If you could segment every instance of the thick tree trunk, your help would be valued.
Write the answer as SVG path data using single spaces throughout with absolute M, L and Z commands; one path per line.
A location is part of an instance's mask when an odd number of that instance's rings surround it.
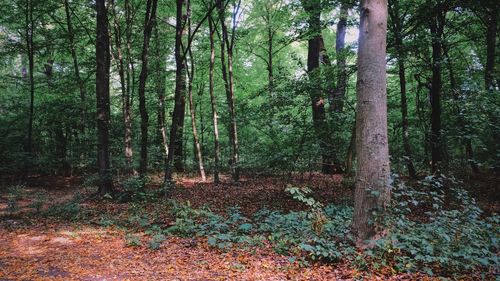
M 122 95 L 122 111 L 124 126 L 124 154 L 126 162 L 126 169 L 128 174 L 135 174 L 135 171 L 133 167 L 133 158 L 132 141 L 131 136 L 132 132 L 131 123 L 130 106 L 129 102 L 130 98 L 128 94 L 127 87 L 125 69 L 125 62 L 123 57 L 122 44 L 122 34 L 119 22 L 116 13 L 116 9 L 114 1 L 110 1 L 111 5 L 111 10 L 113 14 L 114 24 L 114 35 L 116 52 L 118 67 L 118 72 L 119 76 Z M 128 75 L 128 68 L 127 73 Z
M 229 39 L 227 27 L 225 23 L 225 11 L 221 0 L 217 0 L 216 4 L 219 14 L 219 19 L 221 26 L 222 33 L 221 44 L 221 58 L 223 79 L 225 84 L 226 96 L 230 118 L 230 130 L 231 154 L 231 170 L 233 181 L 239 181 L 239 148 L 237 132 L 237 127 L 235 105 L 234 88 L 233 65 L 233 54 L 234 38 L 236 25 L 236 21 L 235 19 L 237 11 L 232 15 L 233 23 L 231 38 L 231 40 Z M 227 50 L 227 68 L 226 70 L 225 49 Z M 239 1 L 237 5 L 237 10 L 238 10 L 241 1 Z
M 96 89 L 97 111 L 98 148 L 97 158 L 99 171 L 99 176 L 100 180 L 98 193 L 101 195 L 108 194 L 113 192 L 112 175 L 110 169 L 109 136 L 110 110 L 110 96 L 109 89 L 110 67 L 109 39 L 108 34 L 108 26 L 107 9 L 105 5 L 105 0 L 96 0 L 97 22 L 96 58 Z
M 397 55 L 400 90 L 402 122 L 402 136 L 404 152 L 405 153 L 404 157 L 410 178 L 416 178 L 416 171 L 413 164 L 411 148 L 409 140 L 409 136 L 408 127 L 409 129 L 407 100 L 406 79 L 405 56 L 403 41 L 402 19 L 400 19 L 399 0 L 392 0 L 390 7 L 390 12 L 393 25 L 393 32 L 395 36 L 395 47 Z
M 70 9 L 68 0 L 64 0 L 65 11 L 67 24 L 69 44 L 70 46 L 70 50 L 73 62 L 74 69 L 76 81 L 78 85 L 80 93 L 80 121 L 79 126 L 81 137 L 85 137 L 83 135 L 85 131 L 86 119 L 86 107 L 85 103 L 86 99 L 86 91 L 84 81 L 81 79 L 78 59 L 76 51 L 74 35 L 74 31 L 71 19 Z
M 216 97 L 214 93 L 214 75 L 215 53 L 214 36 L 215 30 L 213 21 L 212 17 L 209 18 L 210 42 L 210 52 L 209 75 L 209 91 L 211 103 L 212 115 L 214 134 L 214 184 L 219 184 L 220 182 L 219 176 L 220 162 L 220 149 L 219 138 L 218 121 L 217 104 Z
M 439 172 L 442 160 L 441 122 L 441 91 L 442 79 L 441 75 L 442 53 L 442 44 L 441 42 L 443 33 L 445 18 L 445 12 L 441 11 L 440 7 L 436 7 L 436 15 L 433 16 L 429 24 L 432 43 L 432 82 L 430 91 L 431 113 L 431 130 L 430 134 L 431 156 L 431 172 L 435 173 Z
M 148 60 L 149 44 L 153 27 L 155 22 L 157 5 L 158 0 L 148 0 L 146 6 L 146 10 L 144 26 L 144 32 L 142 54 L 141 56 L 142 60 L 142 65 L 139 82 L 139 107 L 141 119 L 141 145 L 140 160 L 139 175 L 142 177 L 146 176 L 148 163 L 148 128 L 149 118 L 146 106 L 145 90 L 148 73 Z
M 185 4 L 185 0 L 177 0 L 177 9 L 176 30 L 175 49 L 176 71 L 176 80 L 174 100 L 174 108 L 172 116 L 172 125 L 170 130 L 169 149 L 165 171 L 165 183 L 172 182 L 172 166 L 175 161 L 175 167 L 177 171 L 183 171 L 182 151 L 183 145 L 183 131 L 185 112 L 185 104 L 186 80 L 185 70 L 186 66 L 182 57 L 183 55 L 182 45 L 183 29 L 186 15 L 183 11 L 183 7 Z
M 381 221 L 390 202 L 390 190 L 389 179 L 390 175 L 388 141 L 387 134 L 386 51 L 387 17 L 387 0 L 363 0 L 361 4 L 358 57 L 357 105 L 356 136 L 356 150 L 358 155 L 356 179 L 355 200 L 355 207 L 353 221 L 353 229 L 357 237 L 358 246 L 367 247 L 373 246 L 372 240 L 376 239 L 384 234 L 383 222 Z
M 34 80 L 34 53 L 33 34 L 34 30 L 33 9 L 33 5 L 32 0 L 26 0 L 26 9 L 25 13 L 26 19 L 25 33 L 26 39 L 26 48 L 28 57 L 28 61 L 29 67 L 28 66 L 29 86 L 30 95 L 29 104 L 29 108 L 28 127 L 27 138 L 25 146 L 25 150 L 27 158 L 25 168 L 25 175 L 28 176 L 31 174 L 33 159 L 33 130 L 34 108 L 34 97 L 35 93 Z

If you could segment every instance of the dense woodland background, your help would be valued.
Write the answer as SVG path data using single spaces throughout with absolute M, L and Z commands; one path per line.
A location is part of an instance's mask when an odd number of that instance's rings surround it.
M 111 53 L 109 132 L 112 176 L 135 171 L 142 173 L 164 170 L 167 148 L 173 140 L 177 146 L 173 153 L 176 171 L 198 171 L 200 162 L 210 176 L 217 168 L 224 172 L 240 170 L 246 173 L 274 173 L 319 170 L 322 162 L 331 162 L 330 172 L 348 172 L 352 171 L 355 105 L 357 31 L 359 17 L 356 3 L 324 0 L 317 8 L 296 1 L 234 1 L 215 3 L 208 1 L 181 2 L 183 10 L 178 14 L 174 1 L 129 1 L 108 2 L 107 11 L 109 40 Z M 499 166 L 498 129 L 499 111 L 497 53 L 498 4 L 492 1 L 389 1 L 387 72 L 388 76 L 388 116 L 391 162 L 395 170 L 414 176 L 438 169 L 460 173 L 496 170 Z M 1 137 L 1 172 L 5 175 L 29 173 L 80 174 L 96 170 L 97 146 L 95 78 L 95 3 L 87 1 L 32 1 L 14 1 L 1 7 Z M 307 64 L 308 40 L 318 38 L 320 42 L 320 62 L 312 66 Z M 185 82 L 178 86 L 180 109 L 174 110 L 177 77 Z M 210 84 L 211 38 L 214 50 L 213 80 Z M 214 136 L 213 108 L 216 112 L 218 137 Z M 319 26 L 311 27 L 311 22 L 321 15 Z M 311 98 L 319 100 L 317 108 L 311 107 Z M 232 145 L 232 134 L 237 135 L 237 148 Z M 307 76 L 311 72 L 321 72 L 312 79 Z M 178 130 L 173 139 L 172 132 L 174 127 Z
M 239 243 L 255 246 L 263 236 L 280 255 L 298 256 L 299 268 L 311 261 L 347 261 L 347 269 L 372 270 L 385 276 L 399 272 L 488 279 L 498 274 L 498 174 L 500 170 L 500 131 L 499 6 L 496 0 L 391 0 L 387 1 L 315 0 L 59 0 L 0 0 L 0 188 L 0 215 L 5 215 L 6 229 L 14 228 L 17 207 L 32 209 L 28 214 L 66 221 L 88 221 L 103 227 L 114 226 L 143 231 L 151 240 L 149 247 L 157 250 L 168 235 L 206 237 L 205 244 L 225 251 Z M 65 188 L 76 197 L 48 208 L 47 203 L 62 194 L 39 195 L 30 191 L 37 185 Z M 141 246 L 140 239 L 128 232 L 127 245 Z M 0 243 L 0 253 L 13 256 L 9 242 Z M 244 208 L 217 212 L 232 203 Z M 6 230 L 7 241 L 15 241 L 14 231 Z M 75 190 L 77 183 L 93 192 Z M 330 276 L 319 269 L 316 276 Z M 12 263 L 0 260 L 0 268 Z M 291 212 L 268 211 L 268 207 Z M 206 202 L 212 209 L 200 209 Z

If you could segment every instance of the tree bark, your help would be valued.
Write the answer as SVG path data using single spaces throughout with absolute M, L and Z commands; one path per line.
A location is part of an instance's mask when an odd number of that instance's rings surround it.
M 233 23 L 231 39 L 229 39 L 227 27 L 225 23 L 225 11 L 221 0 L 217 0 L 216 4 L 219 14 L 219 19 L 221 26 L 222 33 L 221 44 L 221 56 L 223 80 L 224 80 L 229 113 L 230 117 L 230 140 L 232 149 L 231 150 L 231 167 L 232 177 L 235 182 L 239 181 L 239 146 L 237 132 L 237 127 L 235 105 L 234 88 L 233 65 L 233 52 L 234 40 L 236 25 L 236 17 L 241 1 L 239 1 L 232 16 Z M 225 47 L 227 51 L 227 69 L 226 71 L 225 52 Z
M 186 15 L 183 11 L 183 7 L 185 4 L 185 0 L 177 0 L 177 11 L 176 28 L 175 49 L 176 71 L 176 80 L 174 100 L 174 108 L 172 116 L 172 125 L 170 130 L 169 149 L 165 171 L 165 183 L 172 182 L 172 165 L 175 161 L 175 167 L 178 172 L 183 170 L 182 156 L 183 142 L 183 131 L 185 112 L 185 106 L 186 78 L 185 71 L 186 66 L 182 57 L 183 55 L 182 45 L 183 29 Z
M 156 69 L 156 90 L 158 97 L 157 129 L 158 135 L 157 139 L 161 145 L 164 152 L 163 161 L 166 161 L 168 154 L 168 144 L 166 131 L 165 124 L 165 96 L 166 92 L 165 85 L 165 79 L 166 79 L 164 66 L 165 62 L 165 52 L 161 52 L 160 40 L 158 27 L 156 24 L 155 31 L 155 47 L 157 60 Z
M 498 15 L 499 11 L 498 2 L 496 5 L 494 4 L 487 10 L 489 15 L 487 17 L 487 25 L 486 38 L 487 52 L 485 72 L 485 87 L 487 91 L 491 90 L 496 86 L 495 77 L 495 54 L 497 35 Z
M 122 34 L 121 29 L 116 13 L 116 9 L 114 0 L 110 1 L 111 5 L 111 10 L 113 14 L 114 24 L 114 33 L 115 45 L 118 61 L 117 59 L 118 67 L 118 72 L 120 79 L 120 83 L 122 95 L 122 111 L 124 127 L 124 154 L 126 162 L 126 169 L 128 174 L 134 174 L 136 173 L 133 166 L 133 161 L 132 136 L 130 105 L 130 99 L 128 89 L 129 85 L 126 81 L 127 79 L 126 72 L 128 76 L 128 66 L 126 70 L 125 61 L 123 57 L 122 44 Z
M 313 120 L 313 124 L 317 138 L 319 142 L 322 159 L 322 172 L 325 174 L 332 174 L 335 170 L 332 152 L 330 148 L 331 140 L 326 120 L 325 104 L 321 87 L 321 80 L 319 68 L 321 48 L 322 44 L 320 14 L 321 16 L 321 4 L 319 0 L 303 0 L 302 3 L 305 10 L 310 14 L 308 19 L 310 38 L 308 44 L 307 70 L 309 78 L 309 89 L 311 101 Z
M 85 84 L 80 75 L 79 65 L 78 58 L 76 51 L 74 35 L 74 31 L 72 23 L 71 18 L 70 8 L 68 0 L 64 0 L 67 27 L 68 31 L 68 36 L 70 48 L 71 55 L 72 57 L 75 75 L 76 80 L 79 88 L 80 96 L 80 117 L 81 119 L 79 125 L 80 133 L 82 138 L 85 131 L 86 119 L 86 107 L 85 103 L 86 99 L 86 93 Z
M 339 21 L 337 24 L 336 39 L 336 43 L 335 50 L 336 48 L 337 68 L 337 84 L 333 96 L 333 98 L 330 102 L 331 109 L 335 112 L 342 112 L 344 105 L 344 99 L 346 94 L 347 84 L 347 74 L 346 61 L 347 51 L 345 47 L 345 39 L 347 28 L 348 4 L 342 3 L 341 5 Z
M 209 18 L 210 46 L 210 52 L 209 75 L 209 91 L 211 103 L 212 115 L 213 124 L 214 132 L 214 168 L 214 184 L 219 184 L 220 182 L 219 176 L 220 162 L 220 149 L 219 138 L 218 121 L 217 104 L 216 97 L 214 93 L 214 73 L 215 55 L 215 51 L 214 36 L 215 30 L 213 21 L 212 17 Z
M 409 136 L 408 127 L 409 129 L 407 100 L 406 79 L 405 54 L 403 42 L 403 35 L 402 20 L 400 17 L 399 4 L 399 0 L 391 0 L 389 9 L 392 21 L 392 27 L 395 38 L 395 47 L 397 56 L 400 90 L 402 122 L 402 136 L 404 152 L 404 160 L 408 169 L 408 173 L 411 178 L 416 178 L 416 171 L 413 164 L 411 148 L 409 140 Z
M 105 5 L 105 0 L 96 0 L 97 22 L 96 59 L 96 89 L 97 111 L 98 148 L 97 159 L 98 163 L 99 175 L 100 180 L 98 194 L 103 195 L 113 193 L 112 175 L 110 169 L 109 136 L 110 110 L 110 96 L 109 89 L 110 67 L 109 39 L 108 32 L 108 26 L 107 9 Z
M 28 127 L 27 138 L 25 146 L 25 150 L 27 158 L 25 168 L 25 175 L 28 176 L 31 174 L 33 159 L 33 130 L 34 108 L 34 98 L 35 94 L 34 79 L 34 53 L 33 34 L 34 30 L 33 9 L 33 5 L 32 0 L 26 0 L 26 9 L 25 13 L 26 21 L 25 31 L 26 43 L 26 48 L 28 57 L 28 61 L 29 67 L 28 66 L 29 86 L 30 97 L 29 102 L 29 108 Z
M 357 107 L 356 134 L 356 151 L 358 155 L 356 179 L 355 200 L 355 207 L 353 221 L 353 229 L 357 237 L 357 245 L 363 247 L 370 247 L 374 245 L 372 241 L 385 234 L 382 220 L 390 201 L 390 188 L 389 181 L 390 175 L 387 131 L 386 54 L 387 12 L 387 0 L 363 0 L 361 4 L 358 56 Z
M 148 56 L 150 39 L 156 16 L 157 4 L 158 0 L 148 0 L 146 6 L 146 10 L 144 26 L 144 30 L 143 45 L 141 57 L 142 61 L 142 65 L 139 82 L 139 87 L 138 91 L 139 95 L 139 107 L 141 119 L 141 145 L 140 160 L 139 175 L 142 177 L 146 176 L 148 163 L 148 128 L 149 118 L 146 106 L 145 88 L 148 75 Z
M 206 181 L 206 176 L 203 161 L 201 145 L 200 145 L 196 123 L 196 113 L 195 107 L 193 101 L 193 87 L 193 83 L 195 72 L 195 65 L 192 50 L 190 43 L 187 50 L 188 56 L 184 57 L 187 65 L 187 59 L 189 56 L 190 64 L 190 70 L 186 73 L 188 73 L 188 99 L 190 111 L 194 145 L 200 176 L 203 182 Z M 188 38 L 191 38 L 192 33 L 191 30 L 191 11 L 190 0 L 187 0 L 188 28 Z
M 432 16 L 429 24 L 432 44 L 432 79 L 430 92 L 431 112 L 431 131 L 430 135 L 431 155 L 431 173 L 438 173 L 441 165 L 442 159 L 441 123 L 441 93 L 442 79 L 441 75 L 442 53 L 442 42 L 441 42 L 444 29 L 446 11 L 443 11 L 439 5 L 434 8 L 436 14 Z

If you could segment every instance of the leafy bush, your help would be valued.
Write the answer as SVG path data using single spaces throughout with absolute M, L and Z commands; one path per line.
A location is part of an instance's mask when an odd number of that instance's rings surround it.
M 482 211 L 478 208 L 476 203 L 460 185 L 456 180 L 439 177 L 428 177 L 422 182 L 418 191 L 401 182 L 396 185 L 393 194 L 393 212 L 389 226 L 391 230 L 390 235 L 384 239 L 378 241 L 374 251 L 367 253 L 377 260 L 393 260 L 395 268 L 401 271 L 422 271 L 428 274 L 432 274 L 432 268 L 437 266 L 450 272 L 468 271 L 478 267 L 498 267 L 499 261 L 497 253 L 500 249 L 498 243 L 498 238 L 500 231 L 499 216 L 495 215 L 489 218 L 481 219 Z M 413 207 L 428 204 L 427 210 L 418 221 L 410 219 L 414 212 Z M 453 185 L 449 188 L 445 187 L 445 183 Z
M 9 213 L 13 213 L 17 211 L 18 211 L 19 207 L 18 205 L 18 201 L 24 197 L 25 193 L 25 186 L 23 185 L 16 185 L 8 187 L 7 192 L 7 209 Z
M 54 217 L 74 221 L 81 219 L 85 217 L 85 213 L 82 209 L 80 204 L 81 198 L 82 200 L 81 196 L 78 192 L 71 201 L 63 203 L 57 203 L 50 206 L 44 213 L 47 217 Z
M 157 195 L 153 192 L 150 192 L 144 188 L 149 180 L 147 178 L 138 176 L 133 176 L 128 178 L 121 182 L 121 186 L 125 189 L 118 195 L 118 199 L 125 202 L 130 201 L 143 201 L 152 199 Z

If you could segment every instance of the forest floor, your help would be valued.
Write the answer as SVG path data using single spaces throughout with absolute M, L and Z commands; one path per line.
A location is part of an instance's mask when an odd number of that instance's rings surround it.
M 24 186 L 22 196 L 12 197 L 0 189 L 0 280 L 357 280 L 361 278 L 368 280 L 439 280 L 419 274 L 393 274 L 380 270 L 376 272 L 363 272 L 347 262 L 332 264 L 315 263 L 305 266 L 285 256 L 275 253 L 270 245 L 250 249 L 234 247 L 228 250 L 221 250 L 210 247 L 206 238 L 183 238 L 168 236 L 155 251 L 146 245 L 131 245 L 127 237 L 131 230 L 103 223 L 103 218 L 123 216 L 132 203 L 121 203 L 94 200 L 91 196 L 95 189 L 81 187 L 82 177 L 34 177 Z M 295 186 L 310 186 L 313 190 L 313 196 L 323 203 L 352 204 L 353 188 L 341 183 L 342 176 L 315 175 L 288 179 L 276 177 L 245 178 L 237 185 L 230 183 L 229 178 L 217 187 L 210 183 L 202 183 L 193 178 L 183 177 L 169 196 L 179 202 L 188 202 L 194 208 L 208 206 L 212 212 L 223 214 L 228 207 L 238 205 L 243 214 L 249 215 L 263 208 L 286 211 L 304 209 L 303 204 L 293 199 L 284 189 L 290 181 Z M 79 207 L 86 210 L 86 216 L 77 220 L 39 215 L 53 206 L 71 202 L 77 192 L 83 199 Z M 496 181 L 485 182 L 488 192 L 478 187 L 471 190 L 488 213 L 499 212 Z M 147 236 L 138 230 L 137 237 Z M 165 217 L 160 219 L 167 221 L 172 218 Z M 43 193 L 43 202 L 39 197 Z

